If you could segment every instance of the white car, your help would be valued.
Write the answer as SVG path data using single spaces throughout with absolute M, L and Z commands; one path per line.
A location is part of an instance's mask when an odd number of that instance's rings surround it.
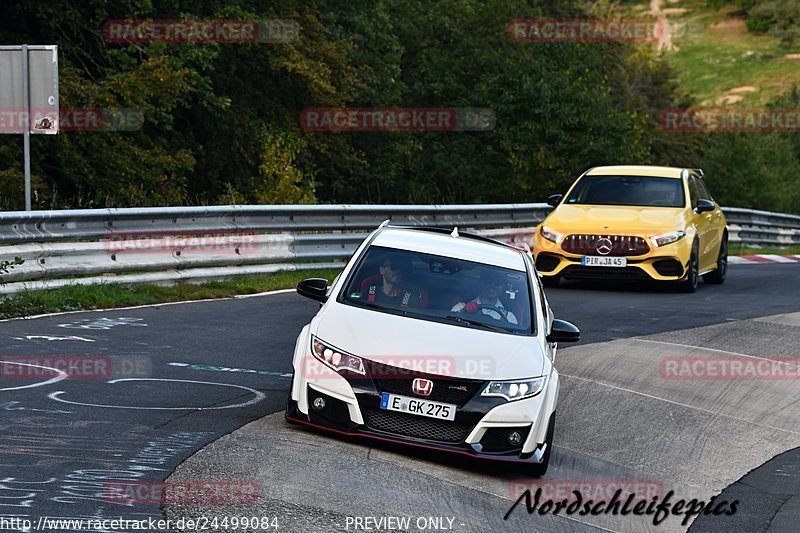
M 323 303 L 319 311 L 298 336 L 293 359 L 293 376 L 286 413 L 286 420 L 348 436 L 396 442 L 492 460 L 516 462 L 527 465 L 529 474 L 544 475 L 550 460 L 560 378 L 553 365 L 558 342 L 579 341 L 580 331 L 568 322 L 554 320 L 529 252 L 479 236 L 442 228 L 389 226 L 385 222 L 361 244 L 331 287 L 325 279 L 307 279 L 298 284 L 297 293 Z

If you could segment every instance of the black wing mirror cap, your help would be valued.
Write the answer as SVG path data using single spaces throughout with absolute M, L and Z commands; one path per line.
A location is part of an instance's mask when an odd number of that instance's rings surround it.
M 712 211 L 717 207 L 713 201 L 705 199 L 699 199 L 697 203 L 696 209 L 698 213 L 708 212 Z
M 548 197 L 546 203 L 551 206 L 553 207 L 557 207 L 561 201 L 564 195 L 560 194 L 555 194 Z
M 576 342 L 580 340 L 580 331 L 576 326 L 569 322 L 558 319 L 554 319 L 549 333 L 546 338 L 547 341 L 552 343 L 563 342 Z
M 298 283 L 296 290 L 299 295 L 324 303 L 328 298 L 327 296 L 328 280 L 323 278 L 308 278 Z

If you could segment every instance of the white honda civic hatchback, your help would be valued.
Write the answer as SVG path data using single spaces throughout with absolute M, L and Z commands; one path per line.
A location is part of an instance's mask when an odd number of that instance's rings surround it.
M 516 462 L 529 466 L 529 474 L 544 475 L 551 453 L 560 378 L 553 365 L 558 342 L 577 342 L 581 333 L 569 322 L 554 320 L 529 252 L 476 235 L 441 228 L 389 226 L 385 223 L 364 240 L 333 284 L 318 278 L 303 280 L 296 292 L 323 303 L 319 311 L 298 336 L 293 359 L 293 376 L 286 413 L 287 420 L 346 436 L 394 442 L 461 454 L 483 459 Z

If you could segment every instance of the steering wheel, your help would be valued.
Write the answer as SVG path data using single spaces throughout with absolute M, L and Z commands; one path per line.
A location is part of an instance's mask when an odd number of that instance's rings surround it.
M 478 308 L 479 312 L 482 308 L 490 312 L 488 313 L 481 313 L 497 320 L 507 320 L 508 311 L 505 309 L 486 304 L 479 304 Z M 491 314 L 496 313 L 496 317 Z

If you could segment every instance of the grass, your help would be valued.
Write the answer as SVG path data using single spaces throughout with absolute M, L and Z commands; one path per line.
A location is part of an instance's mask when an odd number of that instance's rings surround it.
M 788 50 L 781 47 L 777 38 L 767 35 L 755 35 L 748 32 L 741 18 L 734 16 L 736 7 L 728 6 L 718 11 L 706 6 L 706 0 L 683 0 L 678 3 L 663 2 L 665 8 L 684 8 L 686 13 L 668 17 L 671 22 L 689 23 L 684 36 L 677 35 L 673 41 L 677 49 L 666 53 L 667 60 L 677 68 L 680 88 L 695 97 L 699 107 L 715 107 L 725 103 L 719 100 L 727 95 L 742 97 L 741 101 L 728 104 L 733 107 L 744 108 L 760 108 L 775 97 L 789 89 L 793 82 L 800 82 L 800 59 L 786 58 L 787 54 L 800 52 L 800 50 Z M 755 92 L 742 92 L 730 93 L 731 89 L 747 86 L 755 88 Z
M 789 255 L 800 255 L 800 247 L 776 248 L 757 247 L 739 246 L 730 245 L 729 250 L 729 255 L 745 255 L 766 254 Z
M 197 284 L 182 283 L 171 286 L 147 285 L 129 285 L 114 283 L 95 285 L 72 285 L 49 290 L 24 291 L 0 300 L 0 318 L 13 318 L 48 313 L 69 311 L 103 309 L 181 301 L 217 298 L 225 298 L 293 287 L 302 279 L 313 277 L 320 277 L 332 280 L 340 271 L 336 269 L 325 269 L 321 270 L 283 271 L 267 275 L 243 277 L 220 281 L 214 281 Z

